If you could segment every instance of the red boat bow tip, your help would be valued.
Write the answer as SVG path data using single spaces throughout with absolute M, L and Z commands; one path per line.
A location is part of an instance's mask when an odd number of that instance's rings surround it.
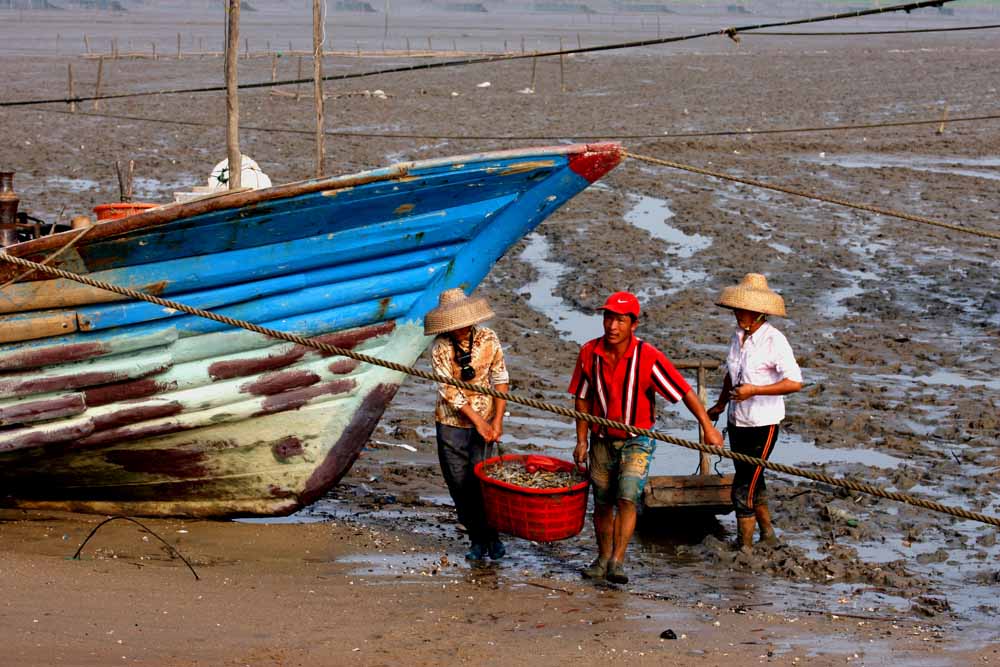
M 589 182 L 593 183 L 620 163 L 624 156 L 624 152 L 620 144 L 608 142 L 609 143 L 589 144 L 584 152 L 572 155 L 569 160 L 569 167 L 576 173 L 584 178 Z

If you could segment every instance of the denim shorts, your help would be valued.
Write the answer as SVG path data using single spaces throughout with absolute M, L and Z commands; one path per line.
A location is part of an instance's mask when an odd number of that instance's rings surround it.
M 590 475 L 595 503 L 602 505 L 614 504 L 619 500 L 625 500 L 638 505 L 641 501 L 652 457 L 656 447 L 655 441 L 645 436 L 637 436 L 623 440 L 591 436 L 589 459 Z

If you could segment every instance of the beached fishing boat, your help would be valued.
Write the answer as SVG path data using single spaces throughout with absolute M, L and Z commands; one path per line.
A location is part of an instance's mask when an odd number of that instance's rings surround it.
M 403 378 L 401 374 L 312 350 L 61 279 L 53 279 L 0 263 L 0 305 L 0 498 L 9 506 L 137 515 L 235 516 L 288 514 L 317 499 L 349 470 Z M 471 292 L 508 248 L 578 192 L 618 164 L 623 154 L 616 143 L 495 152 L 403 164 L 350 176 L 306 181 L 262 190 L 238 191 L 153 209 L 95 225 L 68 247 L 75 231 L 8 246 L 8 253 L 96 278 L 405 364 L 413 364 L 430 340 L 423 335 L 422 319 L 443 289 L 460 286 Z

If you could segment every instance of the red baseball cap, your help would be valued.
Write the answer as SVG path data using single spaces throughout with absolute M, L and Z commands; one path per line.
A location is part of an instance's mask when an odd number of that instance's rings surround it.
M 610 295 L 604 304 L 599 310 L 609 311 L 617 314 L 632 315 L 638 320 L 640 313 L 640 305 L 636 296 L 630 292 L 620 291 Z

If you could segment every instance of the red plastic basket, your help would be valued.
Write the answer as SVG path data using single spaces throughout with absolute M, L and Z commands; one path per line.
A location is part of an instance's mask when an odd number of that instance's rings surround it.
M 539 489 L 516 486 L 487 476 L 483 471 L 484 467 L 499 462 L 501 457 L 493 457 L 476 464 L 474 471 L 481 484 L 487 521 L 498 531 L 537 542 L 550 542 L 575 536 L 582 530 L 586 514 L 588 481 L 584 480 L 570 487 L 551 489 Z M 502 459 L 505 465 L 524 465 L 528 458 L 539 463 L 544 462 L 544 468 L 567 472 L 575 468 L 574 463 L 549 457 L 517 455 L 504 455 Z

